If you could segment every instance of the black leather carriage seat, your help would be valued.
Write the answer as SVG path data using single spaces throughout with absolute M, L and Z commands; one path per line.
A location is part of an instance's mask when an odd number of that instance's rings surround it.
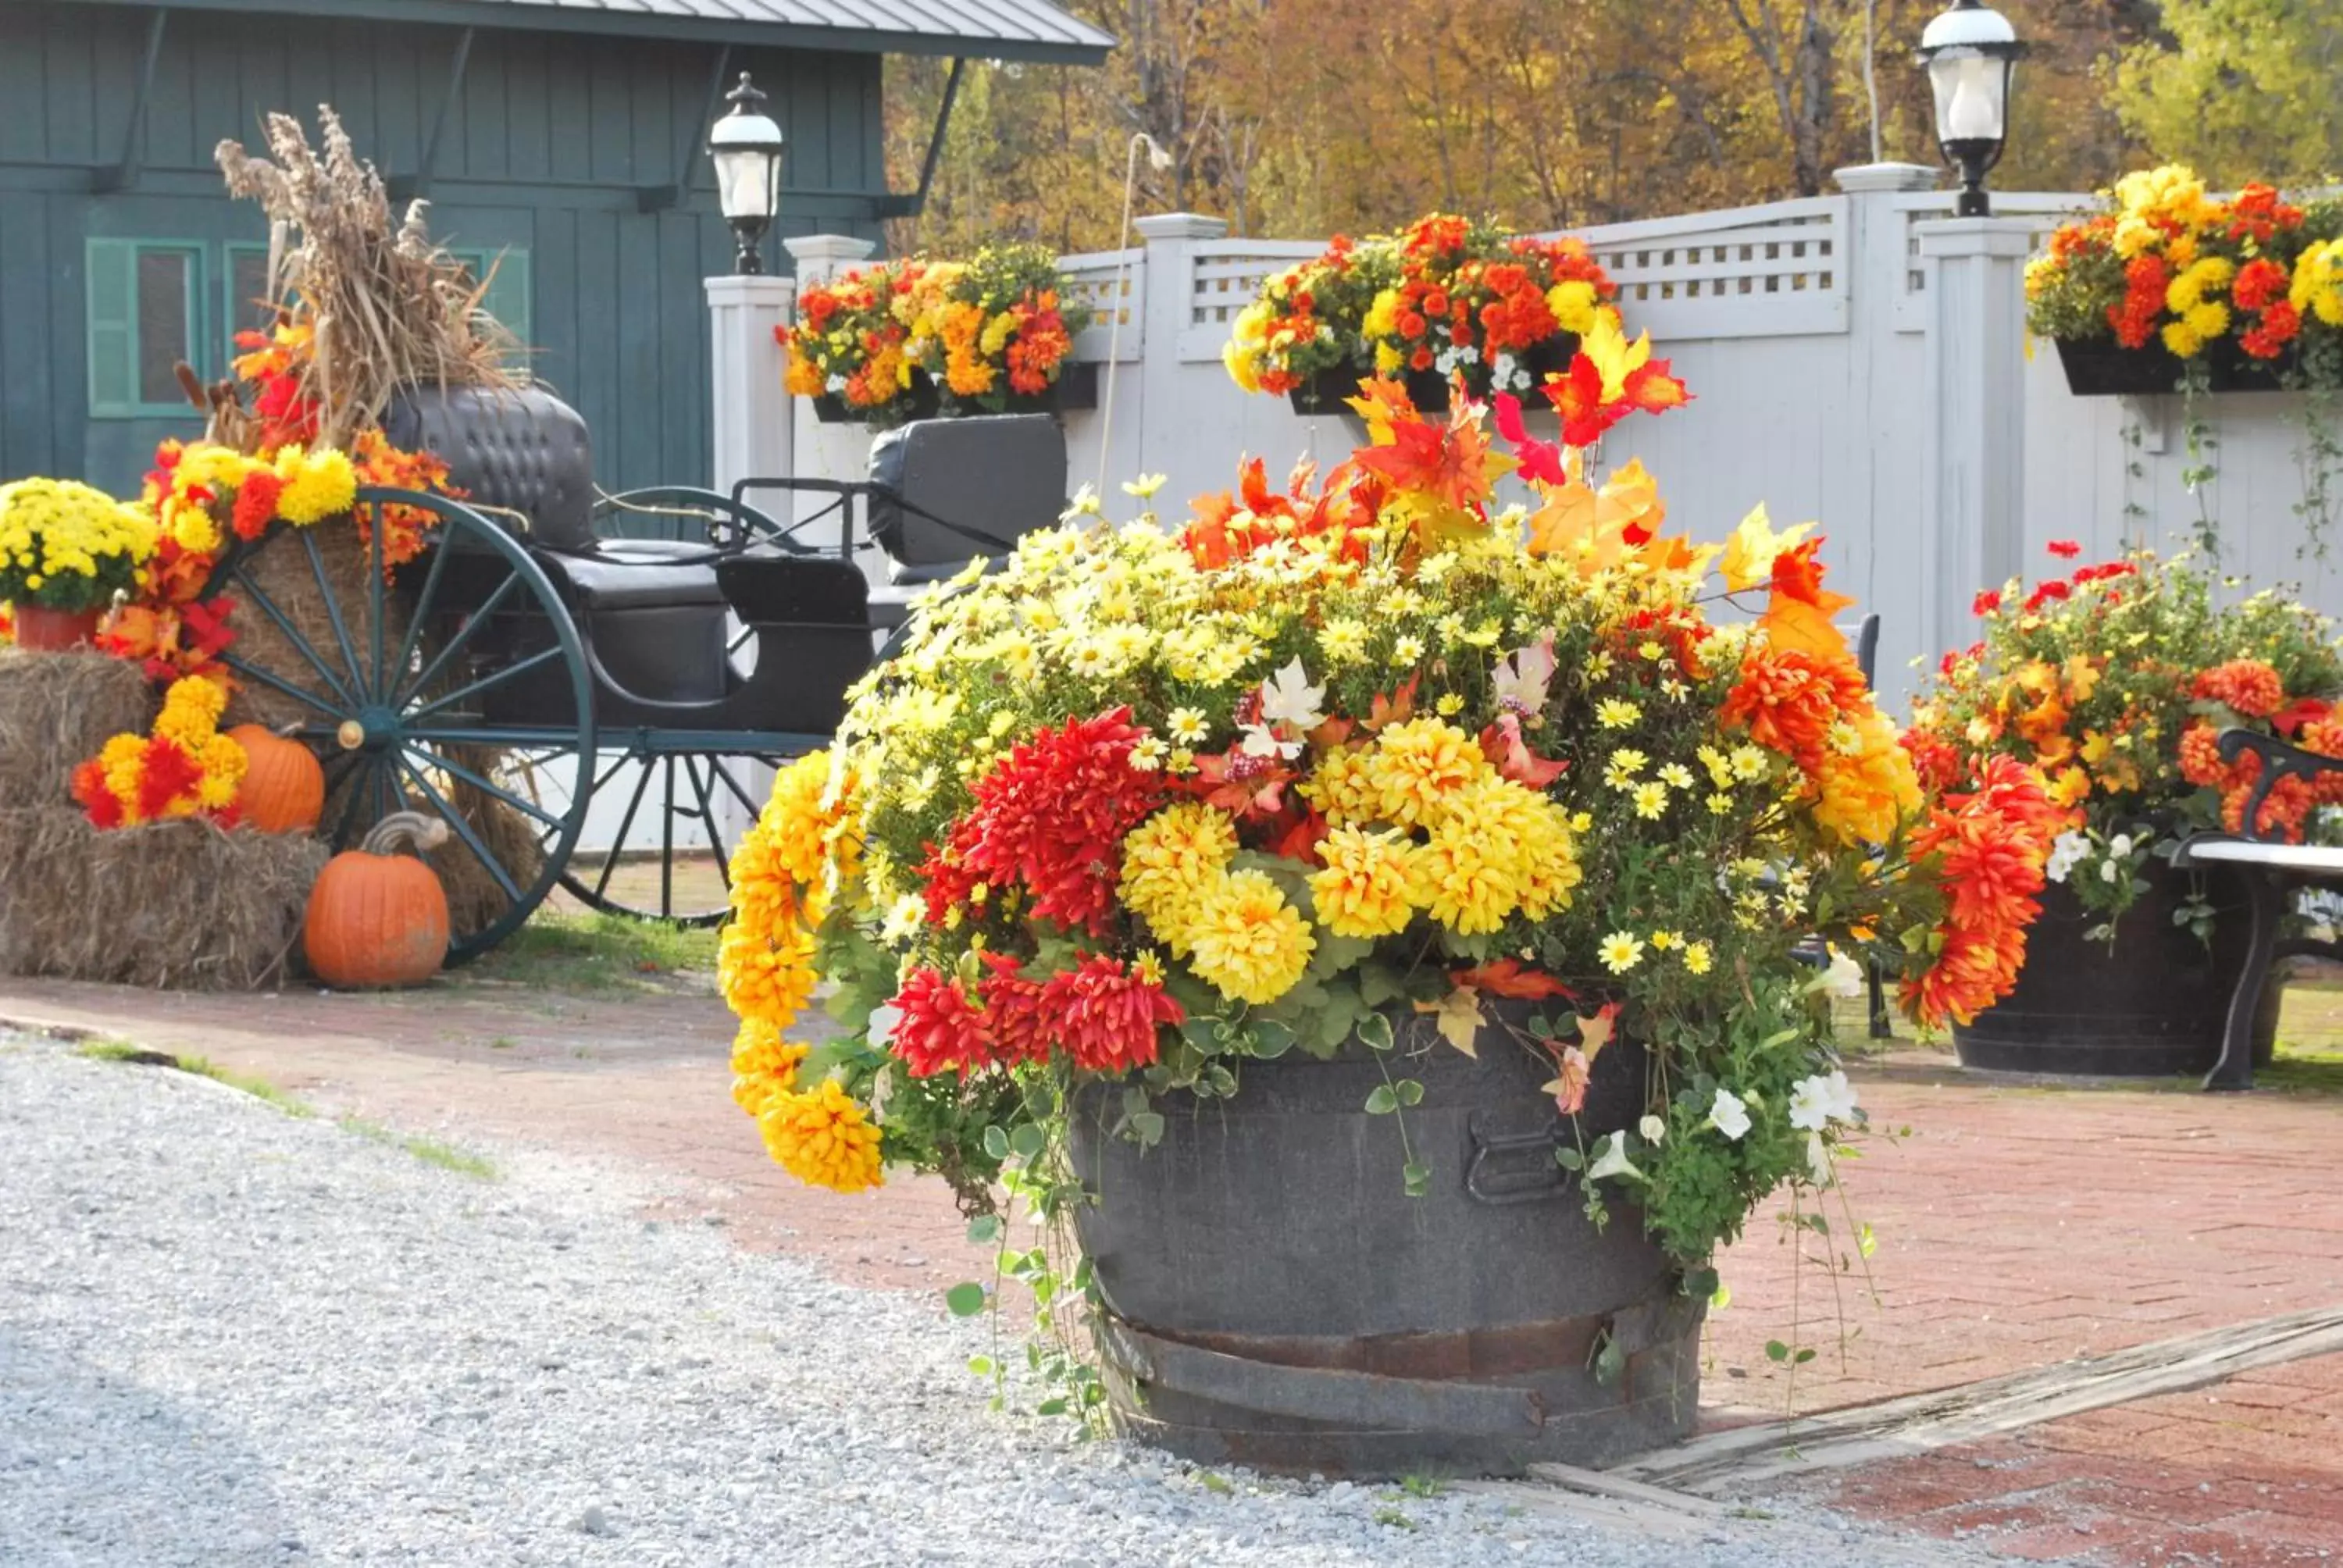
M 916 421 L 882 434 L 872 444 L 867 477 L 878 488 L 870 504 L 870 532 L 888 560 L 889 583 L 870 592 L 871 623 L 888 628 L 900 625 L 913 598 L 925 585 L 951 578 L 979 555 L 999 563 L 1024 534 L 1055 526 L 1066 505 L 1068 462 L 1064 432 L 1049 414 L 1027 414 Z

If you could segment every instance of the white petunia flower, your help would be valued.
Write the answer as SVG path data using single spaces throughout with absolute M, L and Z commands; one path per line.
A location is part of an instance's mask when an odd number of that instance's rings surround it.
M 2071 830 L 2059 835 L 2054 842 L 2053 852 L 2046 866 L 2046 876 L 2053 882 L 2064 883 L 2076 867 L 2089 854 L 2089 841 L 2084 834 Z
M 1667 1129 L 1665 1121 L 1658 1115 L 1647 1114 L 1640 1120 L 1638 1132 L 1647 1143 L 1656 1146 L 1664 1142 Z
M 1643 1181 L 1644 1173 L 1628 1159 L 1624 1147 L 1625 1131 L 1622 1131 L 1612 1133 L 1603 1145 L 1587 1172 L 1589 1181 L 1614 1177 Z
M 1855 999 L 1862 996 L 1865 990 L 1865 976 L 1861 966 L 1846 954 L 1832 948 L 1830 962 L 1824 974 L 1824 989 L 1832 996 L 1844 999 Z
M 1738 1141 L 1749 1131 L 1752 1122 L 1745 1101 L 1720 1085 L 1716 1091 L 1706 1124 L 1721 1132 L 1730 1141 Z

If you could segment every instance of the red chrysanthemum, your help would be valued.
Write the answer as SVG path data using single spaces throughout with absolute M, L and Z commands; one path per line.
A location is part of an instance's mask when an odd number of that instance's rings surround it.
M 1046 1062 L 1055 1043 L 1053 1020 L 1045 1002 L 1043 983 L 1026 977 L 1017 959 L 989 952 L 981 957 L 990 970 L 979 986 L 984 1007 L 984 1023 L 997 1058 L 1009 1062 Z
M 283 483 L 272 470 L 256 468 L 244 478 L 238 489 L 231 518 L 233 530 L 239 538 L 252 540 L 259 538 L 276 517 L 277 508 L 283 490 Z
M 959 983 L 932 968 L 918 967 L 904 980 L 893 1004 L 900 1012 L 890 1049 L 905 1062 L 912 1077 L 926 1077 L 950 1070 L 968 1071 L 990 1063 L 995 1055 L 979 1009 Z
M 1058 1043 L 1080 1068 L 1104 1072 L 1119 1072 L 1152 1064 L 1157 1057 L 1157 1031 L 1160 1026 L 1180 1024 L 1186 1016 L 1178 1002 L 1118 960 L 1094 954 L 1075 969 L 1053 974 L 1041 989 L 1041 1008 L 1053 1027 Z
M 975 784 L 971 809 L 958 821 L 942 850 L 933 850 L 919 873 L 927 884 L 930 918 L 938 922 L 980 880 L 998 889 L 1020 882 L 1031 893 L 1031 915 L 1102 936 L 1114 901 L 1121 838 L 1161 803 L 1165 787 L 1161 774 L 1132 768 L 1130 754 L 1145 734 L 1131 723 L 1131 709 L 1123 706 L 1092 719 L 1069 721 L 1062 729 L 1043 729 L 997 763 Z
M 2049 799 L 2041 775 L 2009 756 L 1994 756 L 1983 763 L 1971 793 L 1945 795 L 1908 848 L 1913 863 L 1934 862 L 1946 898 L 1946 913 L 1938 929 L 1936 958 L 1926 972 L 1906 980 L 1901 990 L 1906 1006 L 1924 1023 L 1966 1022 L 2008 991 L 2025 955 L 2025 930 L 2037 916 L 2048 855 L 2068 816 Z
M 69 791 L 73 799 L 83 806 L 91 823 L 99 829 L 112 829 L 123 825 L 124 817 L 121 800 L 106 787 L 103 766 L 99 760 L 93 759 L 76 765 L 70 778 Z
M 1867 689 L 1858 667 L 1845 655 L 1822 659 L 1804 651 L 1774 652 L 1769 650 L 1744 660 L 1738 680 L 1720 709 L 1720 720 L 1726 729 L 1745 728 L 1759 745 L 1790 758 L 1810 773 L 1818 771 L 1834 728 L 1844 714 L 1859 710 L 1867 702 Z

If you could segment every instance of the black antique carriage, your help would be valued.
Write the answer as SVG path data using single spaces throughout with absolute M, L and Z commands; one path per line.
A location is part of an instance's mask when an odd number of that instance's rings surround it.
M 280 524 L 225 557 L 207 591 L 236 600 L 239 639 L 225 657 L 256 716 L 280 720 L 324 758 L 329 793 L 320 831 L 343 849 L 391 809 L 420 810 L 445 819 L 454 836 L 438 864 L 475 895 L 458 900 L 451 962 L 475 957 L 516 930 L 558 885 L 591 908 L 703 925 L 723 917 L 725 884 L 678 869 L 706 852 L 723 879 L 731 849 L 762 805 L 766 769 L 828 743 L 843 713 L 845 691 L 870 666 L 918 590 L 1056 520 L 1066 492 L 1063 436 L 1046 415 L 917 424 L 881 439 L 867 482 L 748 479 L 729 495 L 677 486 L 604 497 L 594 488 L 588 434 L 578 414 L 545 392 L 450 392 L 404 400 L 385 423 L 393 444 L 438 454 L 468 499 L 371 487 L 359 492 L 360 508 L 417 508 L 427 544 L 412 561 L 386 562 L 383 527 L 351 536 Z M 855 558 L 867 541 L 885 554 L 890 582 L 872 588 Z M 743 498 L 777 490 L 807 513 L 778 520 Z M 659 826 L 656 850 L 626 850 L 646 810 Z

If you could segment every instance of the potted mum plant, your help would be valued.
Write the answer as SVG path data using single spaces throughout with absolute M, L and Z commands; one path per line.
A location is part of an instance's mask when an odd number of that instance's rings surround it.
M 911 348 L 911 294 L 921 283 L 927 266 L 916 258 L 854 269 L 827 283 L 809 285 L 799 296 L 796 322 L 775 330 L 787 352 L 786 389 L 792 395 L 812 398 L 817 418 L 825 423 L 866 422 L 882 428 L 934 414 L 938 407 L 934 386 Z
M 1925 781 L 1960 779 L 1989 758 L 2014 759 L 2041 771 L 2067 821 L 2056 842 L 2032 957 L 2007 999 L 1987 1010 L 1954 1011 L 1954 1040 L 1966 1065 L 2016 1070 L 2156 1075 L 2204 1072 L 2218 1055 L 2225 1012 L 2245 957 L 2244 889 L 2219 873 L 2174 870 L 2169 859 L 2181 839 L 2196 830 L 2238 829 L 2258 761 L 2223 764 L 2215 743 L 2221 729 L 2243 725 L 2325 754 L 2343 754 L 2343 720 L 2329 707 L 2343 688 L 2343 662 L 2327 620 L 2272 589 L 2224 604 L 2214 578 L 2187 553 L 2165 558 L 2147 551 L 1979 594 L 1980 640 L 1946 658 L 1917 701 L 1908 741 Z M 2272 791 L 2258 828 L 2299 842 L 2317 806 L 2343 800 L 2343 793 L 2289 779 Z M 2049 547 L 2061 562 L 2077 559 L 2080 547 L 2064 540 Z
M 2233 198 L 2216 198 L 2187 166 L 2172 165 L 2124 176 L 2108 196 L 2106 210 L 2059 228 L 2026 272 L 2029 331 L 2056 342 L 2071 390 L 2079 396 L 2275 389 L 2290 384 L 2343 386 L 2343 355 L 2332 348 L 2343 321 L 2343 205 L 2331 200 L 2298 206 L 2268 185 L 2251 184 Z M 2304 352 L 2323 340 L 2327 352 Z
M 888 1163 L 942 1174 L 1009 1275 L 1033 1287 L 1048 1409 L 1096 1417 L 1199 1460 L 1378 1474 L 1439 1462 L 1502 1472 L 1539 1457 L 1587 1462 L 1672 1439 L 1691 1426 L 1714 1252 L 1781 1183 L 1824 1184 L 1864 1116 L 1835 1056 L 1823 980 L 1795 951 L 1807 932 L 1885 943 L 1921 1015 L 1986 1005 L 2003 979 L 1969 955 L 2019 947 L 2056 825 L 2037 777 L 2006 758 L 1931 806 L 1837 630 L 1814 540 L 1754 516 L 1720 546 L 1665 535 L 1652 478 L 1634 465 L 1597 486 L 1574 453 L 1523 437 L 1493 450 L 1479 405 L 1428 418 L 1385 380 L 1357 400 L 1372 442 L 1323 478 L 1273 487 L 1258 468 L 1172 530 L 1077 514 L 923 605 L 902 652 L 861 684 L 833 748 L 791 764 L 735 859 L 720 983 L 741 1021 L 733 1091 L 786 1170 L 842 1191 L 875 1186 Z M 1616 332 L 1591 332 L 1589 384 L 1622 389 L 1664 372 Z M 811 1047 L 784 1033 L 825 979 L 837 1030 Z M 1538 498 L 1526 518 L 1494 507 L 1493 481 L 1517 467 Z M 1724 625 L 1708 607 L 1731 595 L 1761 615 Z M 981 1311 L 985 1289 L 956 1289 L 955 1310 Z M 1580 409 L 1590 428 L 1634 405 Z
M 12 607 L 16 645 L 33 650 L 63 650 L 91 642 L 103 613 L 118 594 L 130 595 L 144 584 L 143 568 L 156 551 L 156 528 L 141 511 L 77 481 L 35 477 L 0 486 L 0 599 Z

